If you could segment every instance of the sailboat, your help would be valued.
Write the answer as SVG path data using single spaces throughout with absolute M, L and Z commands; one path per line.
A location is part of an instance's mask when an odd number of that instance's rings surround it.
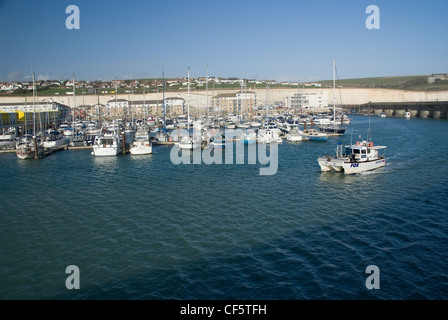
M 95 138 L 93 144 L 93 148 L 92 154 L 95 156 L 116 156 L 123 151 L 123 142 L 120 125 L 117 118 L 110 125 L 107 124 L 101 128 L 100 132 Z M 117 87 L 115 93 L 115 97 L 116 103 L 115 102 L 116 109 L 118 105 L 117 100 Z M 117 117 L 117 110 L 115 116 Z
M 187 135 L 182 137 L 180 141 L 177 144 L 179 148 L 184 149 L 191 149 L 189 150 L 200 148 L 202 143 L 189 134 Z M 188 86 L 187 117 L 187 125 L 188 123 L 187 129 L 189 132 L 190 116 L 190 68 L 188 68 Z
M 335 75 L 336 73 L 335 60 L 333 60 L 333 121 L 329 123 L 320 125 L 318 126 L 320 131 L 323 132 L 333 134 L 342 135 L 345 133 L 346 129 L 345 127 L 339 126 L 336 123 L 336 113 L 335 102 L 336 98 L 335 93 Z
M 22 160 L 35 158 L 37 159 L 43 157 L 44 153 L 44 149 L 41 144 L 36 135 L 36 121 L 35 116 L 36 112 L 35 107 L 35 75 L 33 72 L 33 136 L 25 134 L 18 142 L 16 146 L 16 154 L 18 158 Z

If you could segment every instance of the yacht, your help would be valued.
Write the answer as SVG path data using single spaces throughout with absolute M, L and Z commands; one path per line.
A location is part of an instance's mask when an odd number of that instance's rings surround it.
M 16 131 L 14 130 L 10 130 L 0 135 L 0 149 L 14 149 L 16 145 Z
M 279 131 L 267 129 L 259 129 L 257 133 L 257 142 L 260 143 L 282 143 L 282 140 L 279 135 Z
M 302 133 L 302 137 L 304 140 L 317 141 L 327 141 L 328 137 L 328 134 L 318 131 L 315 129 L 304 129 Z
M 152 152 L 152 140 L 151 140 L 149 127 L 142 126 L 136 131 L 134 139 L 129 150 L 132 155 L 144 155 L 151 154 Z
M 105 127 L 102 129 L 100 134 L 96 137 L 93 145 L 93 149 L 92 154 L 96 156 L 116 156 L 123 151 L 122 140 L 120 130 L 117 130 L 117 126 L 113 126 L 111 127 Z
M 292 128 L 286 136 L 286 138 L 288 141 L 295 142 L 302 141 L 304 140 L 302 134 L 303 132 L 297 128 Z
M 27 134 L 23 136 L 17 141 L 16 146 L 16 154 L 18 158 L 22 160 L 35 158 L 34 157 L 36 156 L 34 139 L 33 136 Z M 38 138 L 36 138 L 37 152 L 37 157 L 39 158 L 43 157 L 44 153 L 44 149 L 41 144 L 41 143 Z
M 405 112 L 403 117 L 406 119 L 410 119 L 411 117 L 411 113 L 408 111 Z
M 58 131 L 53 129 L 48 129 L 44 137 L 44 141 L 42 142 L 42 146 L 47 149 L 62 147 L 68 145 L 70 142 L 70 138 L 62 134 Z
M 333 124 L 328 124 L 324 125 L 318 125 L 318 127 L 320 131 L 325 133 L 332 134 L 342 135 L 345 133 L 346 129 L 345 127 L 339 125 Z
M 201 143 L 198 140 L 191 136 L 183 136 L 180 140 L 180 141 L 176 143 L 177 146 L 182 149 L 188 149 L 192 150 L 193 149 L 197 149 L 201 147 Z
M 361 172 L 373 170 L 385 166 L 386 160 L 384 156 L 380 154 L 380 150 L 383 150 L 387 148 L 386 146 L 374 146 L 373 141 L 362 140 L 364 141 L 357 141 L 356 144 L 352 144 L 345 147 L 345 151 L 342 150 L 342 144 L 338 143 L 335 157 L 325 156 L 317 158 L 321 171 L 326 172 L 334 171 L 339 172 L 343 172 L 346 174 L 353 174 Z

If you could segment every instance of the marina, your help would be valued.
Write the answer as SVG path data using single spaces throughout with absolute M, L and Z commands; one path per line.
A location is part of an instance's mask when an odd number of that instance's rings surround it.
M 442 271 L 448 259 L 446 228 L 448 160 L 438 156 L 448 151 L 444 140 L 448 132 L 446 120 L 412 119 L 353 116 L 348 132 L 342 136 L 329 137 L 327 142 L 283 142 L 278 148 L 278 172 L 271 176 L 259 176 L 258 169 L 261 165 L 173 165 L 169 156 L 173 144 L 154 144 L 151 155 L 142 157 L 123 156 L 93 157 L 91 147 L 72 147 L 37 161 L 21 161 L 12 153 L 0 153 L 2 196 L 0 206 L 2 225 L 3 257 L 0 270 L 3 281 L 0 294 L 9 298 L 80 299 L 319 299 L 438 299 L 446 296 L 448 285 Z M 349 146 L 352 138 L 367 134 L 370 126 L 374 142 L 388 146 L 386 167 L 349 176 L 341 172 L 321 172 L 316 159 L 323 154 L 332 154 L 339 143 Z M 74 261 L 84 273 L 80 292 L 63 291 L 53 277 Z M 367 291 L 364 285 L 364 267 L 371 264 L 379 265 L 382 273 L 382 291 Z M 137 206 L 132 204 L 137 197 L 143 199 Z M 71 181 L 75 189 L 66 186 L 65 181 Z M 50 187 L 54 193 L 41 193 Z M 217 198 L 215 190 L 223 190 Z M 20 201 L 24 193 L 28 201 Z
M 0 83 L 0 300 L 140 300 L 149 302 L 150 317 L 178 318 L 219 317 L 286 319 L 305 313 L 302 302 L 398 300 L 444 300 L 448 299 L 448 89 L 446 25 L 447 2 L 428 2 L 382 1 L 371 5 L 366 2 L 244 1 L 233 3 L 222 1 L 107 1 L 48 2 L 0 0 L 1 52 Z

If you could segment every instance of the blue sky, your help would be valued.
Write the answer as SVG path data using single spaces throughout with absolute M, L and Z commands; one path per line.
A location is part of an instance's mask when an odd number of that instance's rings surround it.
M 92 80 L 104 80 L 151 77 L 161 77 L 163 64 L 165 69 L 165 77 L 183 77 L 191 67 L 191 77 L 205 76 L 208 65 L 209 76 L 253 78 L 264 80 L 293 81 L 308 81 L 332 79 L 332 61 L 336 60 L 339 79 L 383 76 L 418 75 L 448 71 L 448 0 L 411 1 L 397 0 L 306 1 L 276 0 L 225 0 L 156 1 L 70 0 L 0 0 L 0 81 L 22 81 L 28 79 L 33 71 L 39 79 L 69 79 L 75 71 L 77 79 Z M 64 24 L 68 16 L 65 12 L 67 5 L 77 5 L 80 10 L 80 30 L 68 30 Z M 368 30 L 365 25 L 367 5 L 378 5 L 380 12 L 380 30 Z

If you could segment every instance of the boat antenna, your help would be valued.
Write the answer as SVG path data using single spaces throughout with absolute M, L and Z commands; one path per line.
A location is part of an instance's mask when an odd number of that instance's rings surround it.
M 369 125 L 367 135 L 367 140 L 368 142 L 371 141 L 371 137 L 370 124 L 371 120 L 370 122 L 371 118 L 370 117 L 370 112 L 369 115 Z
M 165 100 L 165 86 L 164 69 L 164 65 L 162 65 L 162 73 L 163 95 L 163 103 L 164 119 L 164 132 L 166 135 L 166 121 Z

